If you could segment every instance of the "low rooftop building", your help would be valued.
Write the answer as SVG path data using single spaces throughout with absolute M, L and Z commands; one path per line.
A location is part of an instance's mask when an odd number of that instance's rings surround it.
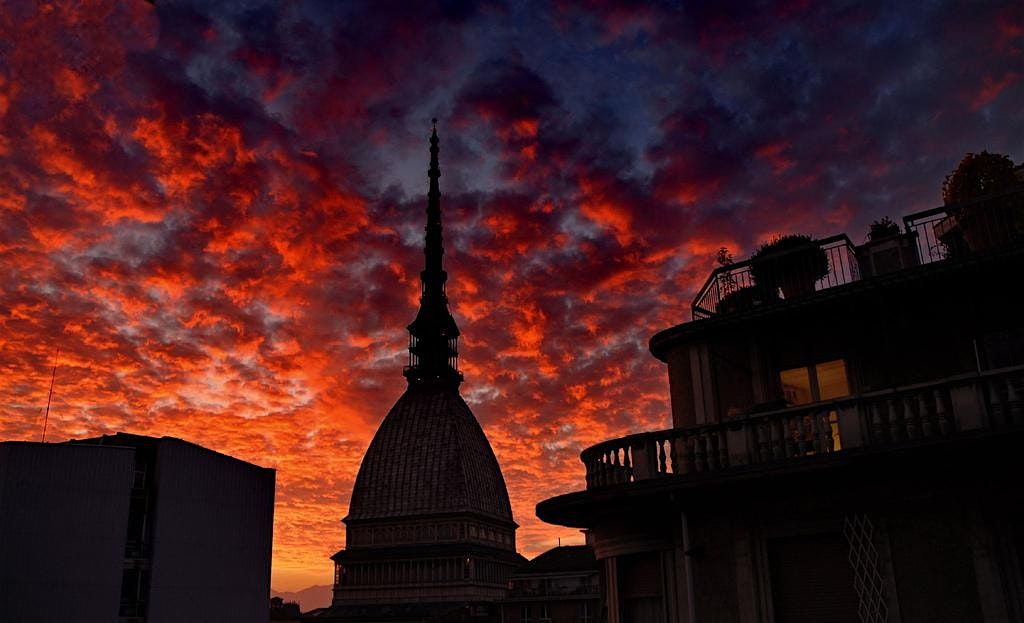
M 512 576 L 508 597 L 501 605 L 501 622 L 506 623 L 597 623 L 602 620 L 601 613 L 599 578 L 599 568 L 592 547 L 588 545 L 557 546 L 541 554 L 518 568 Z
M 119 434 L 59 443 L 0 442 L 0 607 L 4 620 L 146 623 L 267 621 L 268 608 L 275 472 L 178 439 Z

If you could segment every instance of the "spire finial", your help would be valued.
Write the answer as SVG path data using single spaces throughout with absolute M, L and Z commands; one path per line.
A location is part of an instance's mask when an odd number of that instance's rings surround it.
M 439 151 L 436 121 L 434 117 L 430 139 L 430 165 L 428 171 L 429 185 L 427 207 L 427 221 L 425 231 L 425 267 L 421 274 L 421 290 L 420 309 L 415 320 L 408 327 L 410 334 L 410 361 L 404 373 L 410 383 L 437 382 L 453 383 L 457 387 L 463 377 L 458 371 L 458 342 L 459 330 L 448 308 L 445 288 L 447 274 L 443 269 L 443 237 L 442 233 L 439 184 L 440 171 L 438 157 Z

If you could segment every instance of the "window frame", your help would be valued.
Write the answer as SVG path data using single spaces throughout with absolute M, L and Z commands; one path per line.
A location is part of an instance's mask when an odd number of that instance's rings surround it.
M 785 385 L 782 379 L 783 373 L 792 371 L 801 370 L 806 372 L 808 380 L 808 387 L 811 400 L 805 403 L 787 403 L 787 407 L 798 407 L 841 398 L 852 396 L 854 392 L 850 380 L 849 367 L 846 358 L 839 357 L 832 359 L 813 362 L 804 366 L 795 366 L 777 370 L 775 377 L 783 400 L 785 400 Z M 821 390 L 817 367 L 838 361 L 842 363 L 844 376 L 846 384 L 846 393 L 842 396 L 838 396 L 825 399 L 821 399 Z

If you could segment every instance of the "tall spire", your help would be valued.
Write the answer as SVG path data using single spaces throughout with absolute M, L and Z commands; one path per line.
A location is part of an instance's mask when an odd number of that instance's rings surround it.
M 407 327 L 410 334 L 409 364 L 403 372 L 410 384 L 445 383 L 457 388 L 463 378 L 458 369 L 458 344 L 459 330 L 449 310 L 445 286 L 448 274 L 443 269 L 443 243 L 439 183 L 440 171 L 438 157 L 439 152 L 436 119 L 432 119 L 433 127 L 430 139 L 430 167 L 428 171 L 429 185 L 425 234 L 425 267 L 421 274 L 421 289 L 420 308 L 415 320 Z
M 447 276 L 442 267 L 443 252 L 439 181 L 440 173 L 438 157 L 439 151 L 439 141 L 436 128 L 436 118 L 434 118 L 432 132 L 430 138 L 430 166 L 428 170 L 429 185 L 427 211 L 427 219 L 425 239 L 425 270 L 420 274 L 425 290 L 429 288 L 444 294 L 444 285 Z

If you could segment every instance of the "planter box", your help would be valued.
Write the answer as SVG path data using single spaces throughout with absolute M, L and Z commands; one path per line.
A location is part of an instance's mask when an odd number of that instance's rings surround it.
M 895 272 L 906 268 L 920 265 L 920 260 L 917 245 L 917 232 L 906 234 L 898 234 L 876 240 L 872 240 L 856 248 L 856 255 L 861 276 L 863 278 Z

